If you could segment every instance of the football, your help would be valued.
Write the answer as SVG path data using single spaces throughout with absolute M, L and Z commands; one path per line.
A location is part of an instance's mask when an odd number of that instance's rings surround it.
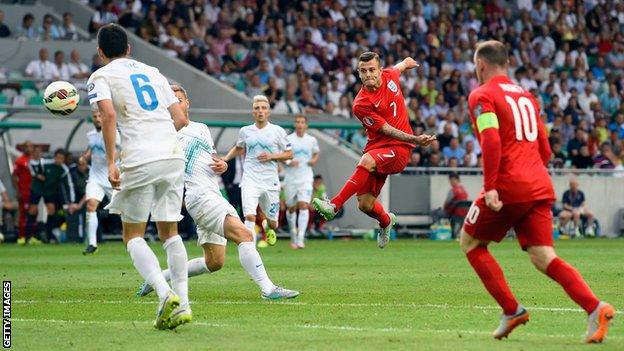
M 43 102 L 46 109 L 55 115 L 64 116 L 68 115 L 75 111 L 78 105 L 80 97 L 77 90 L 74 85 L 66 81 L 55 81 L 48 85 L 44 92 Z

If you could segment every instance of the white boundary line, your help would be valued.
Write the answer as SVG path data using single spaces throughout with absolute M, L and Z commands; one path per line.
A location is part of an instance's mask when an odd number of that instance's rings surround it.
M 364 332 L 369 333 L 373 332 L 394 333 L 414 333 L 429 334 L 433 333 L 440 334 L 449 334 L 486 335 L 490 337 L 491 333 L 485 331 L 471 330 L 435 329 L 397 328 L 381 328 L 361 327 L 345 325 L 341 326 L 329 325 L 303 324 L 297 325 L 281 325 L 280 328 L 306 329 L 327 330 L 347 332 Z M 13 318 L 12 321 L 17 322 L 40 323 L 65 324 L 103 325 L 119 324 L 117 325 L 140 324 L 153 324 L 149 321 L 126 321 L 118 320 L 114 321 L 108 320 L 70 320 L 48 319 L 35 319 Z M 522 333 L 521 336 L 571 339 L 577 338 L 581 339 L 581 335 L 567 334 Z M 234 325 L 218 323 L 194 322 L 191 325 L 220 328 L 229 328 Z M 624 340 L 624 337 L 616 336 L 611 336 L 607 339 Z
M 500 310 L 500 307 L 492 305 L 460 305 L 438 304 L 380 303 L 334 303 L 287 301 L 275 302 L 265 301 L 245 301 L 223 300 L 215 301 L 200 301 L 203 303 L 217 305 L 268 305 L 273 306 L 277 305 L 296 306 L 336 307 L 373 307 L 396 308 L 420 308 L 443 309 L 466 309 L 489 310 Z M 91 300 L 76 299 L 72 300 L 14 300 L 13 303 L 20 304 L 96 304 L 155 304 L 155 301 L 147 300 L 135 300 L 131 299 L 125 300 Z M 527 310 L 572 313 L 580 313 L 585 311 L 579 308 L 552 307 L 540 306 L 526 306 Z

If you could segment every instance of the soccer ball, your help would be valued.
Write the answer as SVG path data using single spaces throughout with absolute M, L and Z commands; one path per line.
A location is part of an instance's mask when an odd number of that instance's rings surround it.
M 43 102 L 46 109 L 55 115 L 65 116 L 70 114 L 75 111 L 78 106 L 80 97 L 76 88 L 71 83 L 64 81 L 55 81 L 48 85 L 44 92 Z

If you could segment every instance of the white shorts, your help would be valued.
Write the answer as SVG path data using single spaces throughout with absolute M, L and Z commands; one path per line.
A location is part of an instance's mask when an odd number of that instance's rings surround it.
M 291 207 L 297 204 L 297 202 L 301 202 L 310 203 L 312 196 L 312 184 L 304 185 L 306 184 L 286 184 L 284 187 L 286 206 Z
M 109 182 L 108 186 L 103 186 L 100 182 L 88 180 L 86 187 L 86 200 L 93 199 L 99 201 L 97 202 L 101 202 L 106 195 L 110 201 L 112 197 L 113 190 Z
M 257 215 L 257 210 L 258 204 L 268 220 L 277 221 L 279 216 L 279 190 L 271 190 L 250 186 L 242 186 L 241 191 L 243 214 L 244 216 L 251 215 Z
M 181 212 L 184 178 L 184 167 L 185 161 L 180 159 L 171 159 L 151 162 L 135 167 L 124 169 L 121 174 L 121 189 L 115 192 L 107 208 L 112 214 L 121 214 L 121 221 L 128 223 L 142 223 L 147 222 L 150 214 L 153 221 L 160 222 L 176 222 L 182 219 Z
M 227 241 L 224 237 L 224 224 L 227 214 L 238 218 L 238 213 L 230 203 L 219 193 L 209 190 L 200 197 L 191 196 L 187 195 L 185 199 L 186 208 L 193 219 L 197 227 L 198 241 L 198 246 L 205 244 L 213 244 L 225 246 Z

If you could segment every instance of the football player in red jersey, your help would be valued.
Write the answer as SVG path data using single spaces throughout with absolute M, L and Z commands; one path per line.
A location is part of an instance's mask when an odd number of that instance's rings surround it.
M 34 228 L 27 228 L 27 215 L 30 198 L 30 192 L 32 180 L 32 175 L 28 166 L 33 150 L 33 145 L 30 141 L 26 141 L 23 145 L 23 154 L 15 160 L 14 170 L 12 176 L 18 202 L 19 212 L 18 238 L 17 242 L 20 246 L 26 244 L 26 233 L 32 233 Z M 39 240 L 33 237 L 31 243 L 39 242 Z
M 488 243 L 501 241 L 509 229 L 514 228 L 520 245 L 537 269 L 561 285 L 571 299 L 589 314 L 586 342 L 601 342 L 607 334 L 609 323 L 615 312 L 613 307 L 597 298 L 577 270 L 557 256 L 553 248 L 551 207 L 555 198 L 553 187 L 546 167 L 551 153 L 544 125 L 539 118 L 539 106 L 531 94 L 511 81 L 507 76 L 508 55 L 505 45 L 497 41 L 487 41 L 478 45 L 473 57 L 480 86 L 469 94 L 469 106 L 473 128 L 481 144 L 483 159 L 484 187 L 482 192 L 473 204 L 466 217 L 460 241 L 461 248 L 488 291 L 503 309 L 499 327 L 494 331 L 493 336 L 498 339 L 505 337 L 516 327 L 527 322 L 530 318 L 527 310 L 517 302 L 506 281 L 502 269 L 488 250 Z
M 327 220 L 333 219 L 338 211 L 348 199 L 357 194 L 359 210 L 378 221 L 382 229 L 377 239 L 379 248 L 384 248 L 389 239 L 389 234 L 395 222 L 395 215 L 387 213 L 377 198 L 389 174 L 395 174 L 403 171 L 410 159 L 411 153 L 416 144 L 427 145 L 436 137 L 425 135 L 414 136 L 410 125 L 400 84 L 399 77 L 402 72 L 420 66 L 413 58 L 408 57 L 393 67 L 382 69 L 379 56 L 373 52 L 366 52 L 360 55 L 358 63 L 358 72 L 363 86 L 354 100 L 352 110 L 368 133 L 368 141 L 363 151 L 364 153 L 354 172 L 337 195 L 331 199 L 313 199 L 313 207 Z

